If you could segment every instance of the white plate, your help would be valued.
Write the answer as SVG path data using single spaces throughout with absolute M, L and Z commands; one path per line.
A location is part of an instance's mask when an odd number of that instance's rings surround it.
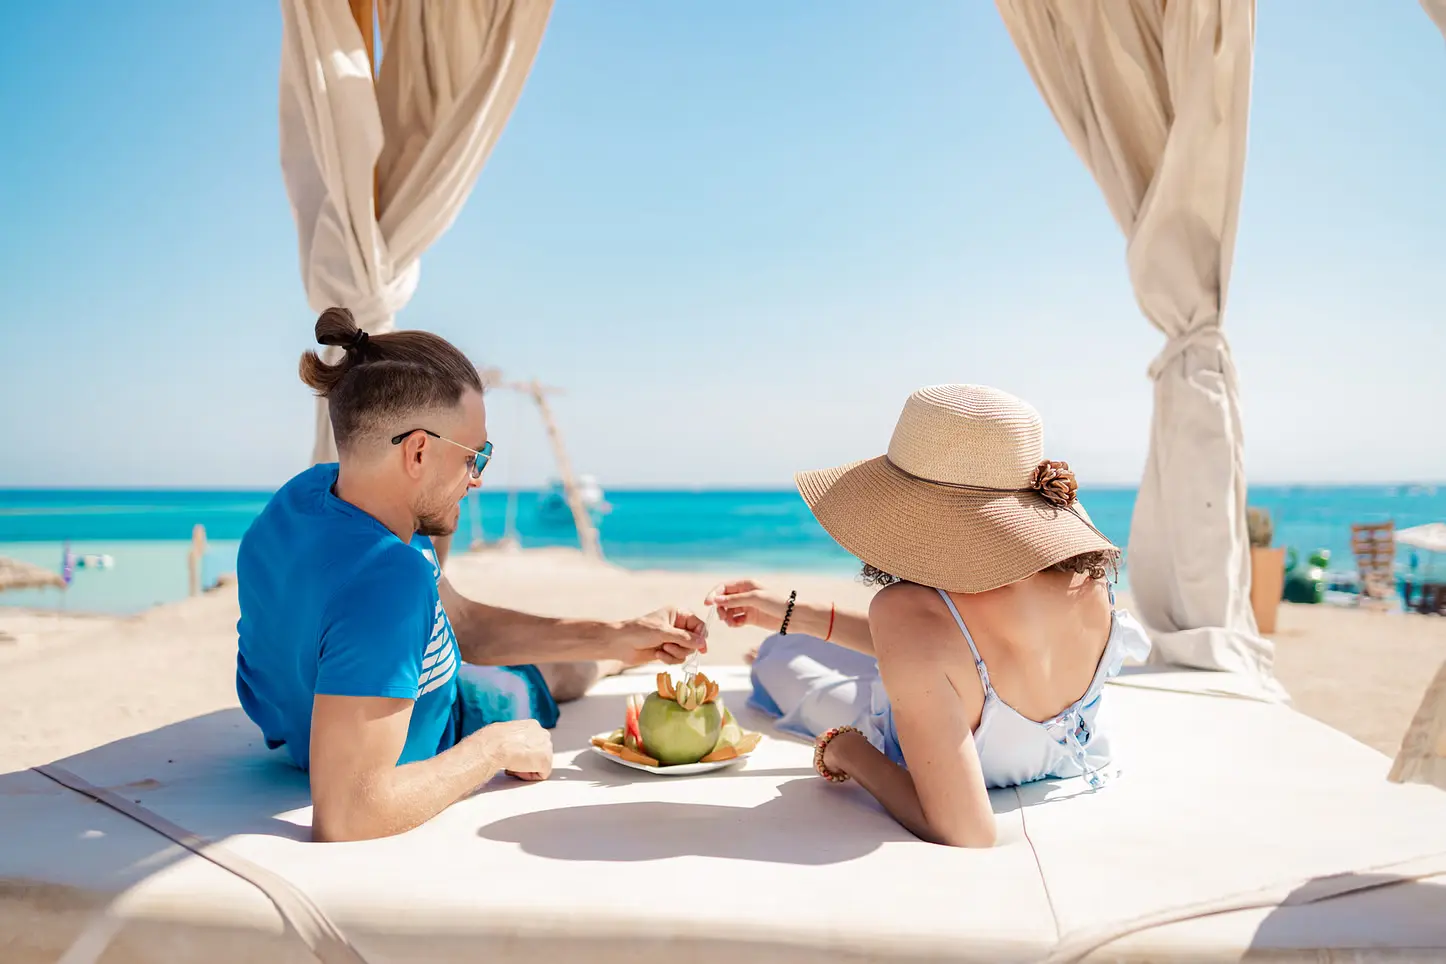
M 596 754 L 615 763 L 659 776 L 682 776 L 700 774 L 732 766 L 747 759 L 748 754 L 738 756 L 728 760 L 656 767 L 627 760 L 609 753 L 590 743 L 589 748 Z

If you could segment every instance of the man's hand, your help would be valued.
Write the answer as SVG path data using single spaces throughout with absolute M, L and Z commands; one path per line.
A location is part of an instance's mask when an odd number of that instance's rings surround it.
M 545 780 L 551 774 L 553 762 L 553 745 L 551 735 L 534 719 L 491 724 L 472 734 L 466 739 L 484 744 L 497 766 L 516 778 L 529 781 Z
M 671 607 L 666 607 L 641 617 L 625 621 L 620 625 L 608 643 L 609 657 L 620 660 L 627 667 L 637 666 L 656 660 L 671 664 L 681 664 L 693 650 L 707 652 L 706 631 L 703 621 L 691 613 Z

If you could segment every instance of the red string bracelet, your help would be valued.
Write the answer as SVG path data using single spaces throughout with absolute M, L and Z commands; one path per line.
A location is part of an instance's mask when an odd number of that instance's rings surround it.
M 830 619 L 829 621 L 828 630 L 825 639 L 826 642 L 831 640 L 832 631 L 834 627 L 836 608 L 835 604 L 831 603 Z

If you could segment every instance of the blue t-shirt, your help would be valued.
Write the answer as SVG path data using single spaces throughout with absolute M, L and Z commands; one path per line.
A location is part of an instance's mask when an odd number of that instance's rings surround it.
M 440 571 L 430 539 L 418 534 L 407 544 L 370 515 L 333 494 L 339 466 L 320 464 L 296 476 L 275 494 L 245 534 L 238 553 L 237 570 L 240 607 L 237 688 L 242 708 L 261 730 L 269 748 L 284 745 L 299 768 L 308 769 L 313 698 L 317 694 L 366 697 L 396 697 L 414 700 L 407 737 L 398 764 L 432 757 L 457 742 L 458 645 L 438 593 Z

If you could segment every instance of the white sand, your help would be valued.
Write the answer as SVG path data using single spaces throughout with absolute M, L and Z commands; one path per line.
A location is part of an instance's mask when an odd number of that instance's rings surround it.
M 237 705 L 234 687 L 235 632 L 238 610 L 234 586 L 127 619 L 0 611 L 0 772 L 29 767 L 204 713 Z M 1392 756 L 1429 680 L 1446 655 L 1446 618 L 1380 614 L 1320 606 L 1283 606 L 1277 639 L 1279 675 L 1301 710 Z M 463 593 L 486 602 L 544 614 L 622 618 L 668 604 L 698 607 L 709 589 L 724 579 L 748 576 L 785 589 L 798 589 L 801 598 L 833 599 L 842 605 L 865 606 L 872 590 L 850 579 L 791 574 L 774 576 L 746 571 L 718 573 L 632 572 L 589 561 L 568 550 L 541 550 L 510 554 L 458 554 L 448 561 L 449 576 Z M 765 634 L 756 630 L 721 630 L 712 643 L 705 663 L 734 663 Z

